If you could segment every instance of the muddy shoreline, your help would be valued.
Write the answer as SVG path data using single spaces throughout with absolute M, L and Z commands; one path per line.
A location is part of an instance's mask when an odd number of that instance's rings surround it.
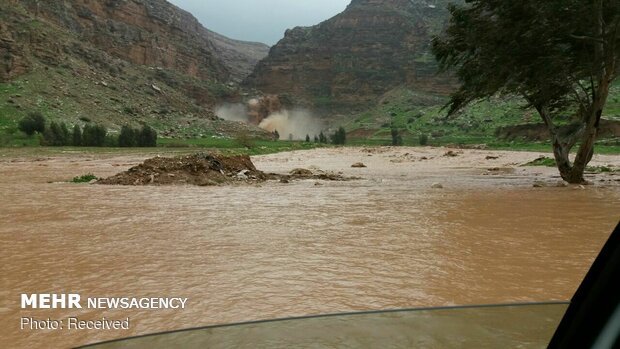
M 551 187 L 559 185 L 562 181 L 556 168 L 539 166 L 522 166 L 534 159 L 552 154 L 541 152 L 481 150 L 439 147 L 349 147 L 345 148 L 327 148 L 252 156 L 251 160 L 257 169 L 272 180 L 289 179 L 323 179 L 328 180 L 355 179 L 370 174 L 368 180 L 374 181 L 398 177 L 411 179 L 421 184 L 445 183 L 464 189 L 497 185 Z M 141 153 L 82 153 L 68 152 L 51 156 L 25 155 L 6 153 L 0 155 L 0 166 L 5 163 L 9 166 L 31 162 L 37 169 L 56 168 L 47 178 L 45 171 L 30 174 L 30 179 L 52 182 L 62 182 L 86 173 L 92 173 L 100 178 L 109 178 L 138 165 L 146 160 L 161 157 L 185 157 L 193 155 L 165 150 L 151 150 Z M 616 171 L 608 173 L 586 173 L 586 179 L 597 187 L 620 187 L 620 155 L 595 155 L 590 165 L 612 167 Z M 300 175 L 298 169 L 312 171 L 315 177 Z M 359 163 L 365 165 L 360 167 L 351 166 Z M 316 177 L 325 173 L 324 179 Z

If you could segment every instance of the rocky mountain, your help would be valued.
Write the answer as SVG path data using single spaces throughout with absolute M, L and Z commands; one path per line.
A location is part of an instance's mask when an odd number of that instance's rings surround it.
M 15 120 L 28 111 L 38 110 L 51 117 L 72 122 L 86 118 L 116 126 L 126 123 L 148 122 L 158 127 L 166 134 L 182 136 L 195 136 L 214 131 L 212 124 L 219 122 L 225 124 L 214 117 L 212 107 L 223 100 L 236 98 L 239 94 L 236 84 L 247 76 L 257 62 L 268 53 L 268 45 L 233 40 L 206 29 L 190 14 L 163 0 L 68 0 L 50 1 L 28 0 L 2 0 L 0 4 L 0 118 Z M 11 123 L 0 119 L 0 125 Z
M 211 43 L 213 43 L 217 57 L 221 60 L 231 73 L 232 79 L 236 82 L 240 82 L 252 73 L 254 68 L 258 62 L 267 56 L 270 47 L 262 43 L 248 42 L 231 39 L 217 33 L 204 29 Z
M 22 0 L 12 2 L 14 6 L 21 6 L 38 19 L 43 19 L 59 26 L 77 35 L 80 39 L 109 54 L 135 64 L 167 68 L 199 79 L 216 79 L 221 81 L 244 78 L 256 63 L 267 55 L 268 45 L 245 42 L 230 39 L 206 29 L 189 13 L 163 0 L 108 0 L 100 1 L 78 0 L 50 1 Z
M 448 77 L 436 76 L 436 64 L 430 52 L 431 38 L 443 28 L 449 17 L 447 6 L 450 0 L 353 0 L 343 13 L 313 27 L 297 27 L 287 31 L 284 38 L 271 49 L 268 57 L 261 61 L 245 82 L 249 86 L 267 93 L 278 94 L 288 94 L 320 109 L 336 110 L 373 104 L 385 93 L 398 86 L 405 86 L 421 94 L 440 95 L 450 92 L 454 82 Z

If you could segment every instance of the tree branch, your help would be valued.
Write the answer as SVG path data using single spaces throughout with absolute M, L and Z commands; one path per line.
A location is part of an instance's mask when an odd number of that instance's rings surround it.
M 603 44 L 607 42 L 602 38 L 598 38 L 587 36 L 583 36 L 571 34 L 570 37 L 577 40 L 588 41 L 597 42 L 595 43 Z

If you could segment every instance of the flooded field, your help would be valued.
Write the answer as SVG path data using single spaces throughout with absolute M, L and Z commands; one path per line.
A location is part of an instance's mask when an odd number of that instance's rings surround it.
M 600 174 L 590 178 L 594 186 L 556 187 L 556 169 L 518 166 L 538 157 L 539 153 L 466 150 L 445 157 L 446 149 L 418 148 L 346 149 L 317 150 L 253 157 L 259 170 L 282 173 L 301 167 L 337 171 L 363 179 L 344 182 L 325 182 L 312 180 L 215 187 L 177 186 L 125 187 L 66 183 L 71 177 L 91 172 L 100 177 L 111 176 L 143 161 L 148 155 L 90 154 L 61 154 L 42 158 L 16 154 L 0 157 L 0 246 L 0 328 L 2 340 L 17 348 L 68 347 L 140 334 L 223 323 L 327 313 L 433 306 L 540 301 L 569 300 L 620 217 L 620 175 Z M 188 297 L 186 310 L 20 310 L 20 293 L 78 293 L 85 297 Z M 22 316 L 45 319 L 66 317 L 131 319 L 130 331 L 31 331 L 19 329 Z M 619 156 L 598 156 L 593 164 L 620 166 Z M 367 168 L 350 168 L 355 162 L 363 162 Z M 550 184 L 542 188 L 532 188 L 535 182 Z

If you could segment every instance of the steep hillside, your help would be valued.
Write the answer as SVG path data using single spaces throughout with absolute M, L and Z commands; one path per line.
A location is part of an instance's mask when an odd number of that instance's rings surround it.
M 415 145 L 420 143 L 420 136 L 427 136 L 429 144 L 486 144 L 492 147 L 520 144 L 524 147 L 536 142 L 549 143 L 549 133 L 535 110 L 523 107 L 527 104 L 519 98 L 495 98 L 474 103 L 452 117 L 448 117 L 442 107 L 448 100 L 444 96 L 433 99 L 406 88 L 397 88 L 385 94 L 377 105 L 362 112 L 354 114 L 340 123 L 349 131 L 349 139 L 354 143 L 391 144 L 392 139 L 391 130 L 396 129 L 407 145 Z M 604 112 L 598 144 L 618 146 L 620 141 L 620 84 L 615 84 L 610 91 L 610 97 Z M 559 125 L 571 122 L 568 114 L 564 120 L 557 120 Z M 540 149 L 551 149 L 548 144 Z
M 246 76 L 254 65 L 267 54 L 268 46 L 263 44 L 243 42 L 229 39 L 206 29 L 189 13 L 180 9 L 164 0 L 112 0 L 98 1 L 80 0 L 43 2 L 34 0 L 19 0 L 12 3 L 22 5 L 38 19 L 43 19 L 55 24 L 77 35 L 82 40 L 111 55 L 135 64 L 161 67 L 171 69 L 183 74 L 202 79 L 215 79 L 225 82 L 231 78 L 240 79 Z
M 231 39 L 209 30 L 205 29 L 208 37 L 214 46 L 216 56 L 221 60 L 231 73 L 231 78 L 236 82 L 240 82 L 248 76 L 249 76 L 258 62 L 267 56 L 270 46 L 260 43 L 240 41 Z
M 223 100 L 234 99 L 240 93 L 233 83 L 242 79 L 267 50 L 265 45 L 232 40 L 205 29 L 188 13 L 162 0 L 121 0 L 91 1 L 85 0 L 57 1 L 12 0 L 0 2 L 0 127 L 5 130 L 13 130 L 18 119 L 30 111 L 41 111 L 50 118 L 76 123 L 86 120 L 103 123 L 117 129 L 124 124 L 138 124 L 146 121 L 168 136 L 191 137 L 216 133 L 234 133 L 240 126 L 217 120 L 212 111 L 213 106 Z
M 287 31 L 285 37 L 270 50 L 269 56 L 259 63 L 250 77 L 246 80 L 246 84 L 266 93 L 289 94 L 319 109 L 340 110 L 373 105 L 380 96 L 397 86 L 404 86 L 429 95 L 445 94 L 451 90 L 453 83 L 448 77 L 436 76 L 436 64 L 429 50 L 432 36 L 440 31 L 448 19 L 447 0 L 353 0 L 344 12 L 318 25 L 311 27 L 298 27 Z

